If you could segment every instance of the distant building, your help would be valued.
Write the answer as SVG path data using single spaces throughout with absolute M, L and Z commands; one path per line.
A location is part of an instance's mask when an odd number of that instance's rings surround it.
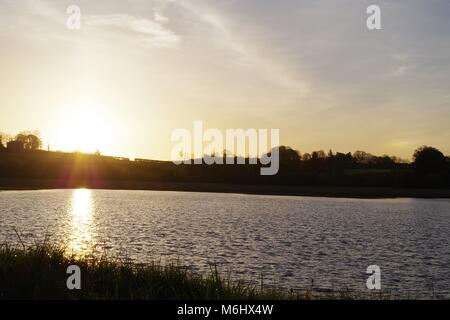
M 24 142 L 20 141 L 11 141 L 7 143 L 7 149 L 8 151 L 17 152 L 23 151 L 25 149 L 25 145 Z

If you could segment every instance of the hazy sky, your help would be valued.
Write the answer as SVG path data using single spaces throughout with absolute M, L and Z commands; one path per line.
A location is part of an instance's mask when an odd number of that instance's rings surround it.
M 70 0 L 0 0 L 0 131 L 15 133 L 22 130 L 40 130 L 45 141 L 53 150 L 98 149 L 105 154 L 164 159 L 169 159 L 173 144 L 170 140 L 171 132 L 178 128 L 192 128 L 193 120 L 202 120 L 207 128 L 280 128 L 281 143 L 306 152 L 319 149 L 341 151 L 363 150 L 376 154 L 393 154 L 409 158 L 415 148 L 423 144 L 432 145 L 450 155 L 450 2 L 446 0 L 295 0 L 289 1 L 241 0 L 184 0 L 162 1 L 140 0 Z M 370 31 L 366 27 L 366 8 L 371 4 L 379 4 L 382 10 L 382 30 Z M 67 7 L 72 4 L 81 6 L 83 27 L 77 31 L 66 29 Z

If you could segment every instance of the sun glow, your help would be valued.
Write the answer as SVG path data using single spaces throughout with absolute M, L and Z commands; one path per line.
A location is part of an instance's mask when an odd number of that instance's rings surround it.
M 56 118 L 57 124 L 55 127 L 53 137 L 49 143 L 51 148 L 63 151 L 77 151 L 87 153 L 92 153 L 98 150 L 103 151 L 109 148 L 114 140 L 111 119 L 109 115 L 100 104 L 89 101 L 81 101 L 61 111 L 61 114 Z

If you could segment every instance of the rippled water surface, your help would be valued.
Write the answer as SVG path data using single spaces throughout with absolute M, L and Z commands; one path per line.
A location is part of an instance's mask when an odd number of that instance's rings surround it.
M 313 288 L 330 288 L 366 291 L 366 270 L 369 265 L 378 265 L 381 269 L 382 288 L 402 297 L 423 297 L 450 298 L 450 200 L 398 199 L 372 200 L 195 193 L 139 191 L 82 190 L 22 191 L 0 192 L 0 242 L 17 242 L 15 227 L 21 233 L 24 240 L 28 242 L 50 235 L 53 241 L 66 243 L 69 250 L 80 254 L 94 247 L 118 255 L 125 254 L 134 260 L 143 262 L 152 260 L 171 261 L 178 259 L 181 263 L 200 271 L 209 271 L 209 263 L 217 263 L 223 271 L 231 270 L 233 276 L 240 279 L 258 281 L 263 276 L 264 284 L 292 288 L 310 288 L 314 278 Z

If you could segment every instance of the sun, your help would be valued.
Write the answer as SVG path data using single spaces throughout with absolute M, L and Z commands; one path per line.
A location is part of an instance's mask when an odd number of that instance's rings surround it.
M 53 135 L 53 140 L 55 144 L 54 148 L 64 151 L 76 151 L 86 153 L 92 153 L 98 150 L 103 150 L 111 144 L 112 140 L 112 136 L 111 123 L 109 123 L 107 114 L 100 104 L 95 103 L 91 101 L 80 101 L 65 109 L 57 118 L 57 128 Z

